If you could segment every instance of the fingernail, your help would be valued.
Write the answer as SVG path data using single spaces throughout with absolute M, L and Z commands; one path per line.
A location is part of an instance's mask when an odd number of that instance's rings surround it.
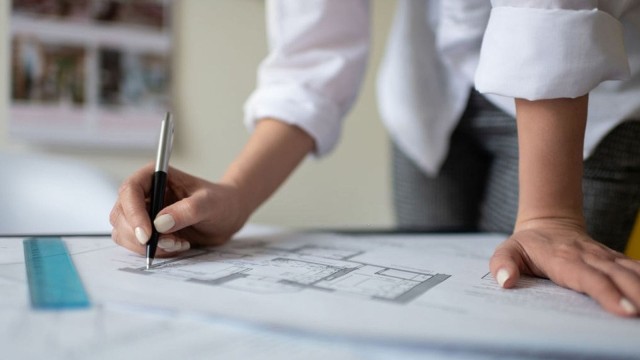
M 146 244 L 149 238 L 146 232 L 140 227 L 136 227 L 134 231 L 136 238 L 139 242 L 139 243 L 143 245 Z
M 503 268 L 499 270 L 496 275 L 496 280 L 502 288 L 503 287 L 504 287 L 505 282 L 509 279 L 510 275 L 509 271 Z
M 185 251 L 190 249 L 190 243 L 187 241 L 185 241 L 181 243 L 181 247 L 180 251 Z
M 162 238 L 158 240 L 158 242 L 157 246 L 164 250 L 169 251 L 174 251 L 174 246 L 175 248 L 176 243 L 173 239 L 169 238 Z
M 154 225 L 157 231 L 162 233 L 167 231 L 171 229 L 175 224 L 175 220 L 173 218 L 170 214 L 164 214 L 162 215 L 157 217 L 154 221 Z
M 173 251 L 183 251 L 185 246 L 185 243 L 189 243 L 185 241 L 176 241 L 174 246 L 172 250 Z
M 628 314 L 631 315 L 635 315 L 637 314 L 637 310 L 635 306 L 627 299 L 622 297 L 619 303 L 619 304 L 624 311 Z

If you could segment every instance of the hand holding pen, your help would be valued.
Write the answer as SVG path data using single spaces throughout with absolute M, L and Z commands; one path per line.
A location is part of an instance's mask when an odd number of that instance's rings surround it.
M 244 225 L 252 209 L 246 206 L 246 200 L 243 192 L 234 183 L 222 181 L 214 183 L 181 171 L 168 165 L 170 146 L 162 148 L 162 134 L 158 154 L 165 153 L 158 162 L 160 166 L 156 164 L 149 164 L 140 169 L 124 181 L 120 188 L 118 198 L 110 214 L 110 222 L 113 227 L 112 238 L 115 243 L 143 256 L 149 254 L 150 266 L 153 258 L 174 256 L 194 246 L 209 246 L 223 244 Z M 166 174 L 165 191 L 161 192 L 164 198 L 160 201 L 158 191 L 162 184 L 154 185 L 157 181 L 152 179 L 164 177 L 157 171 L 163 169 Z M 155 240 L 155 253 L 147 252 L 153 250 L 153 245 L 147 246 L 153 236 Z M 148 207 L 152 202 L 154 206 Z

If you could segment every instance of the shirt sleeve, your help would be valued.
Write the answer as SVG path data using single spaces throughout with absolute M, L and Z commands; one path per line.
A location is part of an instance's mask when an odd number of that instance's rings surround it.
M 267 27 L 270 53 L 262 62 L 258 70 L 258 85 L 245 104 L 245 124 L 251 131 L 260 119 L 270 117 L 298 126 L 314 138 L 316 147 L 315 155 L 321 156 L 332 150 L 340 136 L 343 119 L 355 100 L 365 72 L 369 46 L 369 4 L 367 0 L 317 0 L 311 1 L 289 0 L 272 0 L 267 3 Z
M 619 80 L 627 78 L 630 72 L 624 44 L 622 24 L 609 13 L 598 9 L 598 0 L 493 0 L 491 14 L 484 37 L 478 66 L 475 77 L 476 87 L 480 92 L 534 100 L 557 98 L 574 98 L 586 94 L 600 83 L 607 80 Z

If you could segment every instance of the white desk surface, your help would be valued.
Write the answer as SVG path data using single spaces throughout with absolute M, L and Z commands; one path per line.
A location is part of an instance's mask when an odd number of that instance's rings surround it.
M 289 232 L 252 226 L 227 245 L 213 249 L 195 249 L 177 259 L 161 260 L 153 271 L 143 271 L 144 259 L 114 245 L 109 238 L 64 238 L 74 261 L 93 304 L 89 310 L 61 311 L 34 311 L 29 304 L 21 238 L 0 238 L 0 349 L 6 359 L 100 359 L 123 358 L 147 359 L 204 358 L 351 359 L 417 359 L 628 358 L 640 358 L 640 319 L 621 319 L 608 314 L 587 297 L 558 287 L 544 279 L 524 278 L 514 290 L 499 289 L 488 272 L 488 257 L 503 235 L 409 235 L 353 236 Z

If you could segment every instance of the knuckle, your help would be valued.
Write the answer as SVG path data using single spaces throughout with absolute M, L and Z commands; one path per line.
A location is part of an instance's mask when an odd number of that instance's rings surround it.
M 592 276 L 581 276 L 579 282 L 583 291 L 594 297 L 601 296 L 601 294 L 605 294 L 615 290 L 615 289 L 610 279 L 603 275 L 596 275 Z
M 196 217 L 198 213 L 196 206 L 193 201 L 185 201 L 182 205 L 180 213 L 181 222 L 185 223 L 189 223 L 194 222 Z
M 131 180 L 129 179 L 125 179 L 121 184 L 118 189 L 118 194 L 121 196 L 127 192 L 131 187 Z
M 198 190 L 197 193 L 194 194 L 193 199 L 199 203 L 203 204 L 210 203 L 215 202 L 213 201 L 225 202 L 223 201 L 218 201 L 222 199 L 216 199 L 217 195 L 218 195 L 216 191 L 212 189 L 207 187 L 208 188 L 203 188 Z
M 186 199 L 182 202 L 181 207 L 181 213 L 182 217 L 190 219 L 195 219 L 199 213 L 198 208 L 198 203 L 197 199 L 190 198 L 192 199 Z
M 119 239 L 117 232 L 118 231 L 114 228 L 112 231 L 111 236 L 113 242 L 118 245 L 121 245 Z
M 111 225 L 114 226 L 116 225 L 119 219 L 121 212 L 120 208 L 119 208 L 118 204 L 115 205 L 111 211 L 109 216 L 109 220 Z
M 135 204 L 131 202 L 127 202 L 122 204 L 123 212 L 124 212 L 126 217 L 129 218 L 137 216 L 136 211 L 137 213 L 137 208 Z
M 607 249 L 598 247 L 594 247 L 589 249 L 588 249 L 586 253 L 590 256 L 595 258 L 602 259 L 612 260 L 615 259 L 616 255 L 617 254 L 607 251 Z
M 579 257 L 579 253 L 573 245 L 569 244 L 562 243 L 555 246 L 554 250 L 554 256 L 560 261 L 576 261 Z

